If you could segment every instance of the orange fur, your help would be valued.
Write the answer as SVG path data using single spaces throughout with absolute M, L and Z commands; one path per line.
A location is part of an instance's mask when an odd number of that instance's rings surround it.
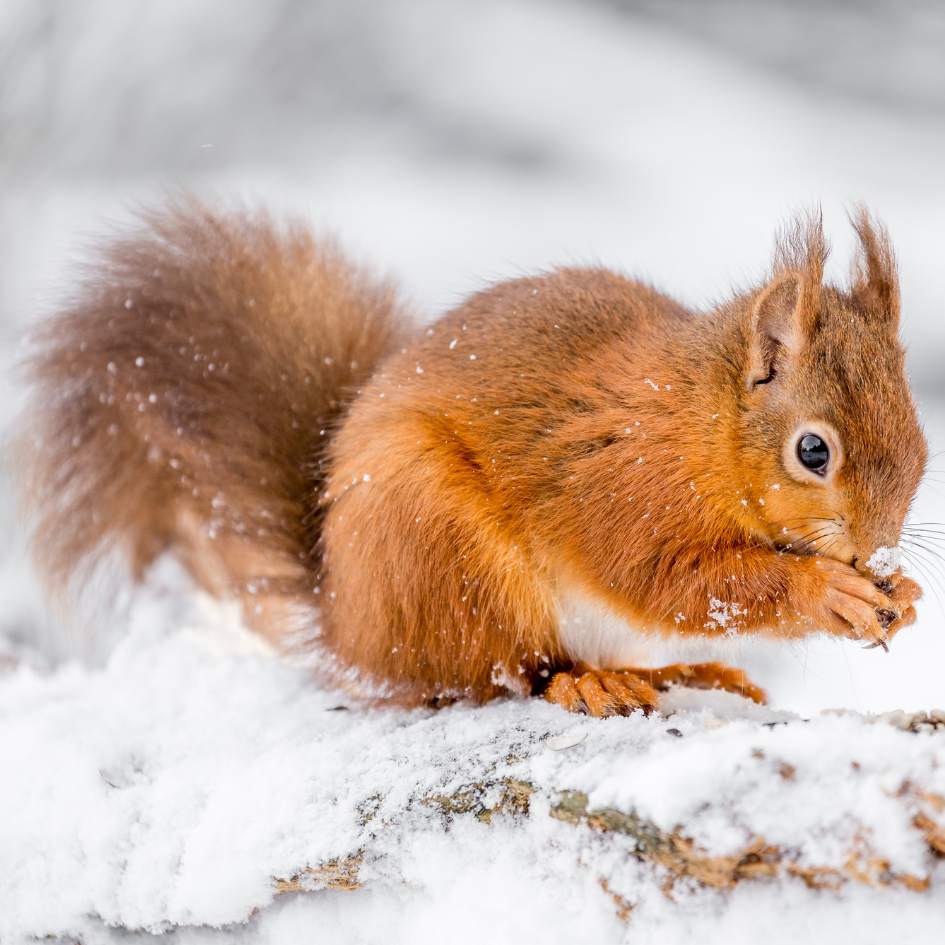
M 320 611 L 323 641 L 339 662 L 409 703 L 532 691 L 579 661 L 558 633 L 561 596 L 572 586 L 642 628 L 685 634 L 770 631 L 790 637 L 820 630 L 885 641 L 878 611 L 893 612 L 892 634 L 913 620 L 918 587 L 900 574 L 880 588 L 864 565 L 878 545 L 894 545 L 924 466 L 926 449 L 903 371 L 895 268 L 887 237 L 863 212 L 855 220 L 862 252 L 850 291 L 822 284 L 826 247 L 819 220 L 802 221 L 781 238 L 770 280 L 703 316 L 647 286 L 602 269 L 562 269 L 481 291 L 395 351 L 394 296 L 297 231 L 282 235 L 265 219 L 221 217 L 190 204 L 150 218 L 151 233 L 117 243 L 74 307 L 50 325 L 36 368 L 44 401 L 38 413 L 41 545 L 62 570 L 114 535 L 126 540 L 141 566 L 169 544 L 216 590 L 235 592 L 259 609 L 246 584 L 268 577 L 272 608 L 259 623 L 277 637 L 286 603 Z M 785 443 L 808 420 L 828 425 L 842 441 L 842 465 L 821 486 L 792 476 Z M 581 687 L 564 679 L 554 686 L 572 703 Z M 197 540 L 212 519 L 223 529 L 212 541 Z M 207 373 L 210 357 L 231 374 Z M 615 693 L 633 688 L 605 676 Z M 601 685 L 581 675 L 587 692 Z

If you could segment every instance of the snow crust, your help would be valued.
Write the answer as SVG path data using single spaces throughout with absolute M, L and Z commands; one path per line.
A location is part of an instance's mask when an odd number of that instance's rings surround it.
M 748 704 L 734 696 L 678 690 L 667 698 L 667 718 L 638 716 L 601 721 L 572 716 L 539 700 L 510 700 L 479 708 L 459 706 L 437 712 L 366 708 L 314 683 L 310 669 L 270 654 L 240 628 L 232 610 L 200 596 L 189 598 L 171 580 L 132 607 L 129 633 L 100 670 L 68 665 L 48 674 L 23 663 L 0 678 L 0 941 L 14 943 L 40 935 L 92 942 L 135 941 L 173 930 L 174 941 L 356 942 L 685 941 L 695 926 L 747 942 L 765 928 L 770 940 L 836 941 L 845 928 L 860 942 L 880 941 L 895 928 L 909 942 L 941 941 L 944 872 L 908 824 L 913 811 L 902 800 L 903 783 L 945 794 L 945 734 L 914 734 L 852 714 L 826 714 L 808 720 Z M 840 867 L 865 823 L 871 846 L 895 870 L 933 878 L 927 894 L 846 888 L 842 894 L 810 891 L 797 879 L 779 889 L 757 883 L 728 894 L 686 888 L 668 900 L 657 872 L 634 858 L 631 838 L 603 836 L 548 816 L 558 790 L 584 790 L 591 806 L 633 810 L 668 832 L 678 825 L 709 854 L 731 853 L 753 837 L 798 849 L 800 863 Z M 469 814 L 449 818 L 431 799 L 512 778 L 539 786 L 524 821 L 501 815 L 486 823 Z M 302 868 L 361 854 L 360 889 L 276 896 L 276 880 L 294 877 Z M 619 918 L 614 895 L 633 906 L 628 919 Z

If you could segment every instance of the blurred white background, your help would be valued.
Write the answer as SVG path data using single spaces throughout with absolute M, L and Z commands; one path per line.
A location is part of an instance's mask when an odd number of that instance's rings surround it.
M 943 353 L 945 348 L 943 232 L 945 210 L 945 6 L 935 2 L 772 0 L 476 0 L 271 0 L 164 0 L 159 5 L 138 0 L 5 0 L 0 6 L 0 361 L 3 423 L 13 416 L 23 392 L 13 369 L 24 329 L 52 308 L 85 244 L 134 207 L 177 187 L 288 209 L 341 236 L 356 254 L 397 275 L 422 311 L 432 317 L 484 282 L 559 263 L 597 261 L 637 274 L 701 308 L 760 275 L 766 267 L 774 229 L 793 210 L 821 202 L 834 248 L 831 276 L 845 276 L 851 243 L 844 211 L 862 199 L 889 224 L 900 256 L 910 368 L 936 453 L 945 446 Z M 942 704 L 945 692 L 929 668 L 945 659 L 945 613 L 930 586 L 918 626 L 901 636 L 888 658 L 831 641 L 744 649 L 780 703 L 806 709 L 839 704 L 878 707 Z M 90 649 L 46 614 L 27 561 L 8 468 L 0 485 L 0 579 L 0 638 L 40 644 L 50 660 Z M 945 519 L 944 475 L 932 474 L 918 502 L 917 520 Z

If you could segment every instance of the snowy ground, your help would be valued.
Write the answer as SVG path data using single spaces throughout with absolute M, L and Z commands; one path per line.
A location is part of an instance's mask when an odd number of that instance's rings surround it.
M 666 717 L 586 720 L 535 700 L 432 712 L 365 711 L 342 696 L 313 688 L 304 667 L 285 665 L 241 632 L 226 609 L 198 597 L 190 606 L 168 566 L 164 584 L 138 603 L 130 635 L 98 672 L 70 668 L 50 677 L 23 670 L 0 686 L 0 742 L 4 750 L 0 834 L 0 941 L 47 935 L 90 943 L 138 941 L 177 927 L 173 941 L 354 942 L 685 942 L 697 928 L 704 941 L 772 941 L 941 942 L 945 863 L 930 844 L 945 847 L 945 719 L 906 732 L 893 721 L 827 714 L 810 720 L 753 706 L 733 696 L 679 691 L 667 698 Z M 596 811 L 605 829 L 588 826 Z
M 770 729 L 741 715 L 737 702 L 703 697 L 667 720 L 572 720 L 541 704 L 512 703 L 429 716 L 330 710 L 344 698 L 314 689 L 302 670 L 240 648 L 230 616 L 167 589 L 76 632 L 69 614 L 51 616 L 28 563 L 7 469 L 0 491 L 0 663 L 21 666 L 0 677 L 0 941 L 65 932 L 109 940 L 102 922 L 157 929 L 164 922 L 226 924 L 227 932 L 180 931 L 179 941 L 227 938 L 294 943 L 317 933 L 331 942 L 474 940 L 683 941 L 695 934 L 734 941 L 941 941 L 945 912 L 941 867 L 908 829 L 911 798 L 892 800 L 906 776 L 941 794 L 942 737 L 816 715 L 825 708 L 924 709 L 945 705 L 945 595 L 937 556 L 925 555 L 911 566 L 927 590 L 917 625 L 899 636 L 888 655 L 828 639 L 787 646 L 735 639 L 722 657 L 745 666 L 770 693 L 773 709 L 815 719 Z M 133 204 L 179 184 L 294 210 L 339 233 L 358 254 L 395 273 L 430 318 L 485 281 L 564 261 L 600 261 L 644 276 L 700 306 L 764 270 L 774 225 L 792 209 L 821 200 L 836 250 L 830 275 L 842 279 L 850 246 L 844 202 L 864 198 L 889 222 L 900 255 L 910 364 L 930 437 L 933 468 L 917 500 L 914 521 L 945 521 L 945 413 L 941 162 L 945 141 L 940 55 L 943 18 L 935 4 L 914 3 L 909 21 L 877 2 L 794 19 L 774 0 L 765 21 L 731 0 L 732 28 L 701 5 L 484 0 L 473 7 L 451 2 L 256 4 L 172 1 L 142 9 L 111 0 L 71 6 L 13 0 L 0 11 L 4 95 L 0 100 L 0 165 L 6 182 L 0 217 L 0 423 L 12 418 L 23 390 L 11 369 L 22 329 L 51 306 L 81 243 Z M 460 818 L 447 830 L 418 800 L 483 778 L 511 777 L 592 792 L 595 804 L 640 807 L 663 828 L 684 817 L 709 851 L 724 852 L 738 828 L 793 845 L 824 864 L 840 862 L 843 830 L 865 825 L 894 871 L 932 877 L 928 894 L 848 883 L 841 892 L 812 892 L 801 882 L 739 884 L 733 893 L 679 891 L 672 907 L 654 877 L 616 846 L 546 815 L 554 796 L 538 795 L 526 820 Z M 357 806 L 383 794 L 358 892 L 273 896 L 274 880 L 355 851 L 366 839 Z M 758 747 L 797 768 L 796 786 L 752 757 Z M 567 731 L 587 732 L 581 745 L 553 752 L 546 741 Z M 636 906 L 626 924 L 598 879 Z M 715 823 L 692 821 L 703 799 Z

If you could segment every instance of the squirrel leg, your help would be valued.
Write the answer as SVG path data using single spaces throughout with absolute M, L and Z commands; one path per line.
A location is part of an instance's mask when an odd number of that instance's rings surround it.
M 554 602 L 549 581 L 531 559 L 528 547 L 497 513 L 494 498 L 483 485 L 483 467 L 451 428 L 435 418 L 350 421 L 337 440 L 332 482 L 342 483 L 328 505 L 323 528 L 324 570 L 322 597 L 329 600 L 322 638 L 342 666 L 354 668 L 388 687 L 393 697 L 407 704 L 440 704 L 460 697 L 482 702 L 507 693 L 529 693 L 532 678 L 547 666 L 562 663 L 556 640 Z
M 628 617 L 640 612 L 661 614 L 663 625 L 677 633 L 706 633 L 735 634 L 767 632 L 795 638 L 819 631 L 884 646 L 891 628 L 900 629 L 914 620 L 913 602 L 922 591 L 915 582 L 899 574 L 880 582 L 833 558 L 782 553 L 764 547 L 735 547 L 691 548 L 666 560 L 666 567 L 646 582 L 646 598 L 638 601 L 638 578 L 613 602 L 617 608 L 626 600 Z

